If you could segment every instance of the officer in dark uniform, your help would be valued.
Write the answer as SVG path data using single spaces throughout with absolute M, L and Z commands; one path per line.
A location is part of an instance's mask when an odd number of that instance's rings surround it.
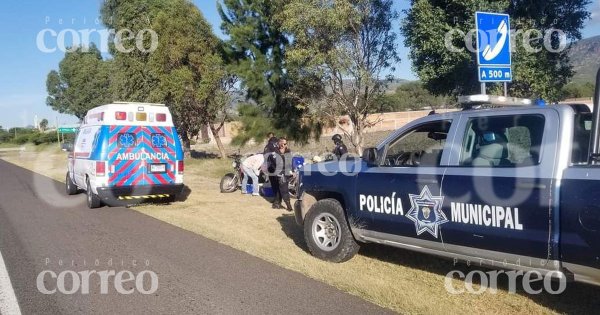
M 347 154 L 348 150 L 346 146 L 343 142 L 342 140 L 342 136 L 339 134 L 335 134 L 332 138 L 333 141 L 335 145 L 335 147 L 332 153 L 336 156 L 338 160 L 343 156 Z
M 270 181 L 275 194 L 275 199 L 272 205 L 273 209 L 281 209 L 282 207 L 281 202 L 284 201 L 288 211 L 292 211 L 292 209 L 289 193 L 289 181 L 292 176 L 292 155 L 290 150 L 287 145 L 287 139 L 283 138 L 280 138 L 278 144 L 278 151 L 270 153 L 267 159 L 269 175 Z

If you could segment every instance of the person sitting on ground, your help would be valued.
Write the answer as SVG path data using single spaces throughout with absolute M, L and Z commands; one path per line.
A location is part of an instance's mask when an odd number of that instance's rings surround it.
M 264 162 L 264 155 L 261 153 L 250 156 L 241 162 L 241 168 L 245 175 L 242 181 L 242 185 L 241 189 L 243 194 L 249 194 L 250 192 L 246 191 L 247 186 L 248 182 L 248 178 L 252 178 L 252 195 L 257 196 L 259 195 L 259 181 L 258 176 L 260 172 L 261 167 Z

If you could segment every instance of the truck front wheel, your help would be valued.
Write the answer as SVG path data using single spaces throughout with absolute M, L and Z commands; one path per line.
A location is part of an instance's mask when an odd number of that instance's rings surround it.
M 304 224 L 304 230 L 305 240 L 311 253 L 316 257 L 327 261 L 336 262 L 343 262 L 348 260 L 354 256 L 359 250 L 359 246 L 354 239 L 348 226 L 341 203 L 334 199 L 324 199 L 315 203 L 308 212 Z

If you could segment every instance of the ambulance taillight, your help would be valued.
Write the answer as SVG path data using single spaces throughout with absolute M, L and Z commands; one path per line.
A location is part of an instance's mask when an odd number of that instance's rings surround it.
M 106 174 L 106 165 L 104 161 L 96 161 L 95 168 L 96 177 L 97 176 L 105 176 Z
M 177 162 L 177 173 L 179 174 L 183 174 L 184 172 L 184 161 L 182 160 L 178 161 Z
M 118 120 L 126 120 L 127 118 L 127 114 L 126 112 L 122 112 L 118 111 L 119 112 L 115 112 L 115 119 Z

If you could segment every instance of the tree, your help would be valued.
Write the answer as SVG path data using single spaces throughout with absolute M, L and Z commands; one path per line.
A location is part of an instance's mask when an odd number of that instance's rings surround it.
M 225 60 L 231 73 L 239 77 L 242 88 L 246 90 L 248 99 L 259 107 L 259 111 L 253 111 L 252 116 L 245 116 L 243 131 L 238 141 L 244 142 L 252 138 L 263 138 L 269 131 L 278 130 L 296 140 L 303 141 L 307 140 L 310 134 L 310 125 L 304 123 L 301 119 L 304 113 L 304 109 L 295 105 L 288 95 L 294 84 L 290 76 L 290 70 L 286 60 L 286 52 L 289 45 L 289 35 L 283 31 L 282 22 L 278 17 L 281 13 L 287 1 L 283 0 L 226 0 L 218 3 L 218 8 L 222 21 L 221 28 L 229 37 L 224 46 Z M 263 122 L 269 122 L 270 126 L 265 127 Z
M 376 100 L 377 105 L 373 108 L 372 112 L 389 112 L 413 110 L 422 110 L 427 109 L 434 110 L 448 105 L 449 100 L 445 97 L 435 96 L 425 89 L 421 82 L 416 81 L 400 84 L 394 93 L 381 95 Z
M 42 133 L 43 132 L 47 129 L 48 125 L 48 120 L 44 118 L 44 119 L 41 120 L 39 124 L 39 129 Z
M 594 96 L 595 87 L 593 83 L 589 82 L 571 82 L 565 86 L 562 90 L 562 99 L 573 98 L 586 98 L 586 97 L 590 98 Z
M 164 101 L 170 109 L 187 151 L 190 147 L 190 138 L 198 134 L 202 126 L 208 125 L 218 145 L 222 157 L 225 157 L 225 151 L 219 137 L 218 132 L 222 127 L 226 118 L 225 109 L 229 103 L 227 94 L 232 86 L 234 80 L 227 72 L 221 56 L 221 44 L 217 37 L 212 33 L 211 27 L 198 9 L 192 3 L 182 0 L 171 1 L 171 6 L 157 14 L 153 27 L 160 35 L 158 49 L 148 58 L 148 67 L 155 78 L 158 86 L 148 96 L 154 101 Z
M 301 78 L 309 77 L 317 82 L 322 88 L 317 90 L 321 95 L 321 99 L 312 93 L 305 93 L 303 105 L 312 107 L 312 114 L 322 115 L 325 120 L 336 122 L 339 115 L 349 115 L 352 125 L 352 130 L 343 130 L 357 153 L 362 153 L 364 129 L 370 126 L 367 117 L 377 103 L 376 99 L 385 92 L 384 72 L 393 69 L 393 65 L 400 61 L 396 51 L 396 35 L 392 29 L 392 23 L 399 15 L 393 8 L 393 0 L 344 0 L 334 1 L 306 0 L 292 0 L 287 4 L 281 17 L 284 29 L 293 35 L 294 42 L 288 53 L 288 61 L 294 69 L 299 69 L 296 75 Z
M 560 90 L 573 75 L 566 50 L 554 52 L 560 45 L 559 34 L 552 30 L 562 30 L 569 40 L 580 39 L 583 24 L 591 14 L 586 10 L 589 0 L 510 1 L 506 0 L 497 1 L 485 0 L 470 1 L 458 0 L 442 0 L 436 1 L 412 0 L 410 9 L 406 10 L 406 17 L 401 24 L 401 31 L 405 38 L 405 45 L 410 48 L 410 54 L 413 68 L 427 89 L 436 95 L 454 95 L 479 93 L 479 85 L 476 64 L 476 54 L 467 50 L 466 34 L 475 27 L 474 15 L 476 11 L 506 12 L 511 15 L 511 27 L 517 44 L 513 43 L 513 82 L 508 86 L 511 96 L 530 97 L 541 97 L 550 101 L 557 101 L 560 97 Z M 545 33 L 552 45 L 550 50 L 544 47 L 544 37 Z M 532 30 L 540 31 L 528 39 L 523 35 Z M 492 86 L 492 91 L 499 92 L 500 86 Z M 534 49 L 526 51 L 524 43 Z M 455 51 L 448 49 L 450 45 L 456 48 Z
M 159 84 L 157 76 L 148 64 L 154 51 L 152 44 L 157 39 L 152 37 L 154 31 L 159 38 L 170 35 L 154 28 L 158 15 L 169 10 L 172 6 L 172 1 L 166 0 L 131 0 L 127 1 L 117 0 L 104 0 L 100 11 L 102 20 L 106 27 L 120 32 L 120 40 L 115 44 L 116 33 L 111 36 L 109 49 L 113 58 L 114 68 L 112 75 L 114 84 L 111 85 L 111 93 L 119 100 L 126 101 L 149 102 L 151 94 Z M 137 44 L 139 34 L 142 40 Z
M 88 110 L 111 101 L 109 90 L 110 84 L 110 62 L 103 60 L 99 50 L 92 44 L 90 48 L 84 49 L 81 47 L 77 48 L 72 52 L 66 52 L 64 59 L 60 62 L 58 71 L 53 70 L 48 74 L 46 83 L 48 94 L 46 102 L 52 109 L 62 113 L 72 114 L 81 119 L 85 116 Z
M 0 127 L 0 143 L 5 143 L 10 141 L 13 137 L 10 133 L 1 126 Z

